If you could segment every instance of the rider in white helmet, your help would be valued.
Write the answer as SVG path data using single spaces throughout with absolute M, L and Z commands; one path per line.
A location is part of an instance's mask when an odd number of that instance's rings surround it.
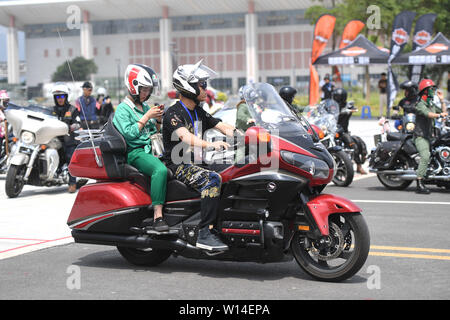
M 124 81 L 128 91 L 128 95 L 123 102 L 119 104 L 114 114 L 113 123 L 117 129 L 122 135 L 126 141 L 127 145 L 127 163 L 135 167 L 141 172 L 147 176 L 151 177 L 151 189 L 150 193 L 154 212 L 154 220 L 152 228 L 159 232 L 165 232 L 169 230 L 169 227 L 163 218 L 162 211 L 166 196 L 167 170 L 166 166 L 156 157 L 152 153 L 151 136 L 160 130 L 161 118 L 163 114 L 164 106 L 156 106 L 150 107 L 146 102 L 152 94 L 158 96 L 160 89 L 160 81 L 158 76 L 150 67 L 139 64 L 132 64 L 127 67 L 125 74 Z
M 230 146 L 223 141 L 209 142 L 202 139 L 203 132 L 211 128 L 217 129 L 226 135 L 233 136 L 235 128 L 222 122 L 209 114 L 199 105 L 205 100 L 207 95 L 206 91 L 208 79 L 216 74 L 213 70 L 204 66 L 200 60 L 197 64 L 180 65 L 173 74 L 173 84 L 180 95 L 180 100 L 169 108 L 164 117 L 163 121 L 164 159 L 168 167 L 174 174 L 176 179 L 195 189 L 201 193 L 201 218 L 196 246 L 209 251 L 220 251 L 227 250 L 228 246 L 221 241 L 215 234 L 211 233 L 209 226 L 216 224 L 217 214 L 219 208 L 221 181 L 220 175 L 215 172 L 207 170 L 197 165 L 201 163 L 201 148 L 214 147 L 217 151 Z
M 73 153 L 76 149 L 77 143 L 74 132 L 81 127 L 79 113 L 78 109 L 70 104 L 68 100 L 70 91 L 68 86 L 65 83 L 57 82 L 52 89 L 52 93 L 55 104 L 53 114 L 61 121 L 65 122 L 69 128 L 69 135 L 58 137 L 63 144 L 64 155 L 66 164 L 69 164 Z M 69 175 L 69 187 L 68 191 L 73 194 L 76 190 L 76 178 Z

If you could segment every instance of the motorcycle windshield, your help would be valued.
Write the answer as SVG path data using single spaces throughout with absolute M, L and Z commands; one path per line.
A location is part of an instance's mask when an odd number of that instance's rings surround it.
M 244 90 L 244 98 L 247 104 L 249 112 L 256 126 L 260 126 L 275 135 L 278 131 L 281 137 L 291 136 L 291 134 L 300 135 L 308 135 L 309 123 L 300 117 L 295 116 L 291 110 L 272 85 L 265 83 L 254 83 L 246 86 Z
M 319 105 L 311 106 L 307 106 L 303 112 L 306 118 L 310 123 L 315 125 L 325 132 L 330 133 L 333 137 L 337 129 L 337 121 L 339 114 L 339 107 L 335 101 L 330 99 L 322 101 Z

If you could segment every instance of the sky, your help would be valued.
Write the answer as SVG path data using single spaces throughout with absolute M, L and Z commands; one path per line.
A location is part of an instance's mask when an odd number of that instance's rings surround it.
M 0 62 L 3 62 L 7 60 L 7 47 L 6 49 L 7 44 L 6 40 L 7 28 L 0 26 Z M 20 61 L 25 60 L 25 47 L 24 34 L 23 32 L 19 32 L 19 59 Z M 9 1 L 11 0 L 0 0 L 2 2 Z

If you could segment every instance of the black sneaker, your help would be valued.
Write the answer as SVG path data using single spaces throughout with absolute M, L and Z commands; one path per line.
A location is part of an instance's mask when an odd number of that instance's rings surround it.
M 228 246 L 221 241 L 216 235 L 212 234 L 208 227 L 205 227 L 201 229 L 200 228 L 196 244 L 196 247 L 207 250 L 212 251 L 224 251 L 228 250 Z
M 155 220 L 153 224 L 153 229 L 156 231 L 160 232 L 164 232 L 169 231 L 169 227 L 165 221 L 160 217 Z

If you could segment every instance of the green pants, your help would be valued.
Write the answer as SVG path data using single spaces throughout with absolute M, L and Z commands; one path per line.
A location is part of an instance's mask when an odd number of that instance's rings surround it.
M 138 170 L 145 175 L 151 177 L 151 197 L 153 205 L 160 205 L 164 204 L 166 196 L 167 174 L 167 169 L 165 165 L 157 158 L 151 154 L 146 153 L 143 148 L 138 148 L 130 151 L 127 156 L 127 162 Z
M 417 171 L 417 178 L 424 178 L 426 174 L 428 166 L 430 159 L 430 142 L 426 139 L 422 137 L 417 137 L 414 142 L 420 156 L 420 160 Z

